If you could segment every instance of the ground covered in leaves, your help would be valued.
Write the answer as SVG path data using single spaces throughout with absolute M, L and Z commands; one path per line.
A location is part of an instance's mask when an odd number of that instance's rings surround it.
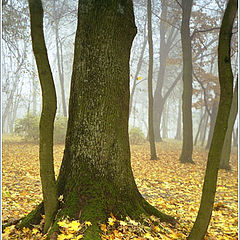
M 155 161 L 150 160 L 148 144 L 138 145 L 131 146 L 132 161 L 132 165 L 136 182 L 142 195 L 153 205 L 162 211 L 177 218 L 178 224 L 174 227 L 165 223 L 161 223 L 153 216 L 147 218 L 143 216 L 141 224 L 129 218 L 122 220 L 117 219 L 110 213 L 107 223 L 99 225 L 102 231 L 101 235 L 102 239 L 130 239 L 141 240 L 150 239 L 154 240 L 159 239 L 185 239 L 190 231 L 198 211 L 207 157 L 207 152 L 199 147 L 195 148 L 193 156 L 194 164 L 181 164 L 178 159 L 181 151 L 181 146 L 179 142 L 169 141 L 157 144 L 157 149 L 159 160 Z M 38 156 L 38 145 L 33 143 L 24 143 L 19 140 L 7 139 L 3 140 L 2 175 L 2 219 L 4 223 L 16 220 L 30 212 L 42 200 Z M 220 170 L 218 179 L 217 192 L 211 221 L 208 233 L 205 239 L 216 239 L 229 240 L 238 239 L 237 235 L 238 231 L 238 184 L 237 161 L 237 150 L 234 149 L 231 160 L 232 172 Z M 58 240 L 71 239 L 80 239 L 84 237 L 84 231 L 92 224 L 89 222 L 81 223 L 78 221 L 70 219 L 63 219 L 59 224 L 61 232 L 58 236 Z M 7 228 L 3 234 L 2 239 L 44 239 L 41 233 L 40 225 L 31 230 L 27 229 L 17 230 L 13 226 Z M 57 144 L 54 148 L 55 165 L 58 172 L 61 162 L 64 146 Z

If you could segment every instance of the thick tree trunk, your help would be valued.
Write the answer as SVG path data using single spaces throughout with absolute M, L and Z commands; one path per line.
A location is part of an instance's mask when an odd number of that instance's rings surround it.
M 33 50 L 36 60 L 40 82 L 42 90 L 42 111 L 40 121 L 40 149 L 39 153 L 40 167 L 40 174 L 41 178 L 43 195 L 44 203 L 45 217 L 44 232 L 47 232 L 53 221 L 58 206 L 57 191 L 55 177 L 53 161 L 53 136 L 54 122 L 56 111 L 57 104 L 55 88 L 51 71 L 48 59 L 47 52 L 44 39 L 43 26 L 43 12 L 41 0 L 29 0 L 29 4 L 31 24 L 31 33 Z
M 183 141 L 182 150 L 180 158 L 180 162 L 185 163 L 193 163 L 192 157 L 193 147 L 192 121 L 192 53 L 190 31 L 189 23 L 193 0 L 182 0 L 182 18 L 181 33 L 181 37 L 183 57 L 183 89 L 182 100 L 183 134 Z
M 218 104 L 216 99 L 215 99 L 213 104 L 211 113 L 210 118 L 210 127 L 209 129 L 208 140 L 205 148 L 207 151 L 210 147 L 213 135 L 214 128 L 216 120 L 217 113 L 218 109 Z
M 218 65 L 220 88 L 220 99 L 218 112 L 211 145 L 209 150 L 208 159 L 204 181 L 201 200 L 200 207 L 197 218 L 190 234 L 187 240 L 200 240 L 204 239 L 211 217 L 214 201 L 215 196 L 218 172 L 224 141 L 228 125 L 228 120 L 232 102 L 233 92 L 233 78 L 231 66 L 231 55 L 230 57 L 231 44 L 232 28 L 234 20 L 237 10 L 237 0 L 229 0 L 222 22 L 220 30 L 218 52 Z
M 150 146 L 150 150 L 151 158 L 152 160 L 156 160 L 157 158 L 155 143 L 154 131 L 153 120 L 153 98 L 152 87 L 153 67 L 153 50 L 152 31 L 152 19 L 151 4 L 151 0 L 149 0 L 147 3 L 148 26 L 148 34 L 149 54 L 149 60 L 148 79 L 148 102 L 149 100 L 148 109 L 148 126 L 149 130 L 148 130 Z
M 231 109 L 230 114 L 228 121 L 228 126 L 225 138 L 221 156 L 220 165 L 220 169 L 232 170 L 231 169 L 230 163 L 230 158 L 232 142 L 232 137 L 233 129 L 237 114 L 238 110 L 238 82 L 237 80 L 236 84 L 233 97 Z
M 176 223 L 173 218 L 160 212 L 148 203 L 140 194 L 135 183 L 131 167 L 128 131 L 129 107 L 129 62 L 131 45 L 136 32 L 134 20 L 132 1 L 123 1 L 95 0 L 80 2 L 78 13 L 78 25 L 76 35 L 73 68 L 69 106 L 69 116 L 64 155 L 57 183 L 58 195 L 63 195 L 63 201 L 59 208 L 58 214 L 50 232 L 49 237 L 58 229 L 57 221 L 65 216 L 92 222 L 84 236 L 84 240 L 92 240 L 100 239 L 99 232 L 99 223 L 106 221 L 111 211 L 117 218 L 124 218 L 127 214 L 132 218 L 138 219 L 142 214 L 149 215 L 154 215 L 165 221 Z M 20 222 L 19 227 L 27 226 L 31 223 L 36 224 L 39 220 L 40 215 L 43 211 L 43 203 L 39 206 Z
M 111 212 L 120 219 L 128 215 L 133 218 L 138 218 L 142 213 L 156 215 L 163 219 L 172 221 L 172 218 L 161 213 L 146 202 L 139 192 L 135 183 L 131 167 L 128 131 L 129 105 L 129 62 L 131 45 L 136 32 L 134 20 L 132 1 L 101 1 L 95 0 L 80 2 L 78 16 L 78 25 L 76 34 L 74 58 L 69 107 L 69 116 L 64 156 L 58 181 L 59 194 L 63 195 L 64 204 L 57 217 L 67 216 L 78 219 L 91 221 L 93 225 L 87 231 L 84 239 L 100 239 L 99 234 L 98 223 L 106 220 Z

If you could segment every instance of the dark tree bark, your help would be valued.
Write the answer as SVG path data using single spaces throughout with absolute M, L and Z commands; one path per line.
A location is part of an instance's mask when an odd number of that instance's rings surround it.
M 232 102 L 233 92 L 233 76 L 231 66 L 231 58 L 230 54 L 231 48 L 231 44 L 232 28 L 234 20 L 237 10 L 237 0 L 229 0 L 223 18 L 220 30 L 218 50 L 218 67 L 220 87 L 220 99 L 217 117 L 212 140 L 208 156 L 208 160 L 205 175 L 201 201 L 199 210 L 198 215 L 191 232 L 187 240 L 200 240 L 204 239 L 211 217 L 214 201 L 215 196 L 218 172 L 221 155 L 225 137 L 228 125 L 228 120 L 230 112 Z
M 220 165 L 220 169 L 231 170 L 230 162 L 230 158 L 232 142 L 232 136 L 234 125 L 236 118 L 238 110 L 238 82 L 237 80 L 236 84 L 233 97 L 231 109 L 230 114 L 228 121 L 228 126 L 225 138 L 221 156 Z
M 216 98 L 215 98 L 212 108 L 212 110 L 210 116 L 210 127 L 209 129 L 208 140 L 205 148 L 207 151 L 210 147 L 213 135 L 214 128 L 216 120 L 218 108 L 218 103 Z
M 149 0 L 147 3 L 148 26 L 148 34 L 149 54 L 149 60 L 148 79 L 148 102 L 149 100 L 148 109 L 148 128 L 149 128 L 148 132 L 149 136 L 150 148 L 151 160 L 156 160 L 157 158 L 155 143 L 154 133 L 153 118 L 153 99 L 152 86 L 153 66 L 153 50 L 152 31 L 152 19 L 151 4 L 151 0 Z
M 192 53 L 190 31 L 189 22 L 191 14 L 192 5 L 193 1 L 191 0 L 182 0 L 182 16 L 181 33 L 181 37 L 183 57 L 183 89 L 182 100 L 183 134 L 183 141 L 182 150 L 180 158 L 180 162 L 185 163 L 193 163 L 192 157 L 193 147 L 192 121 Z
M 44 39 L 43 26 L 43 12 L 41 0 L 29 0 L 29 4 L 31 25 L 31 29 L 32 45 L 37 65 L 40 82 L 42 90 L 42 111 L 40 121 L 40 149 L 39 153 L 40 167 L 40 173 L 42 185 L 44 204 L 45 217 L 44 232 L 47 232 L 53 221 L 58 206 L 57 191 L 54 169 L 53 158 L 53 136 L 54 122 L 56 111 L 57 105 L 55 88 L 51 71 L 48 59 L 47 52 Z
M 79 1 L 78 22 L 75 43 L 74 57 L 69 106 L 69 114 L 64 155 L 57 183 L 58 195 L 63 195 L 63 202 L 59 207 L 57 216 L 48 237 L 52 237 L 57 228 L 57 221 L 65 216 L 83 221 L 91 221 L 92 225 L 85 233 L 84 240 L 99 240 L 99 223 L 107 221 L 111 211 L 117 218 L 123 218 L 127 215 L 137 220 L 142 214 L 158 216 L 162 221 L 176 222 L 173 218 L 160 212 L 148 203 L 138 191 L 131 168 L 128 130 L 129 108 L 129 63 L 132 41 L 136 33 L 132 0 L 125 1 L 94 0 L 90 1 Z M 23 220 L 20 226 L 28 225 L 30 221 L 36 222 L 42 210 L 42 203 Z
M 121 218 L 128 215 L 132 218 L 139 218 L 142 213 L 156 215 L 165 220 L 173 221 L 171 217 L 161 213 L 146 202 L 139 192 L 135 183 L 131 167 L 128 131 L 129 105 L 129 62 L 131 45 L 136 32 L 134 20 L 132 1 L 124 1 L 94 0 L 92 1 L 80 1 L 78 15 L 78 25 L 76 34 L 74 58 L 69 107 L 69 116 L 64 157 L 58 180 L 59 194 L 63 195 L 64 204 L 57 217 L 67 216 L 78 219 L 91 221 L 92 225 L 87 231 L 84 239 L 99 239 L 99 222 L 105 222 L 111 212 L 117 217 Z

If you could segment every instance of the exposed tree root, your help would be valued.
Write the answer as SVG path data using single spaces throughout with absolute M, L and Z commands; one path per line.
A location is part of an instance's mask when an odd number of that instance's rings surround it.
M 35 225 L 39 224 L 42 218 L 42 216 L 40 216 L 44 214 L 44 209 L 43 202 L 41 202 L 36 208 L 27 215 L 21 219 L 20 220 L 18 224 L 15 226 L 18 228 L 24 228 L 22 227 L 32 228 L 34 224 Z

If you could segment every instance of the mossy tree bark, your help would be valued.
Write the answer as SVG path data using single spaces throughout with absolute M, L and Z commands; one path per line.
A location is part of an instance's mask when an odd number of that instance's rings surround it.
M 193 163 L 192 157 L 193 147 L 192 119 L 192 49 L 191 44 L 190 29 L 189 24 L 191 13 L 193 1 L 191 0 L 182 0 L 182 13 L 181 36 L 182 47 L 183 59 L 183 89 L 182 100 L 182 104 L 183 136 L 183 141 L 182 150 L 180 158 L 180 162 L 185 163 Z
M 157 158 L 155 143 L 154 131 L 153 120 L 153 92 L 152 87 L 153 67 L 153 49 L 152 30 L 152 19 L 151 4 L 151 0 L 150 0 L 148 1 L 147 2 L 147 7 L 148 27 L 148 36 L 149 52 L 149 56 L 148 83 L 148 102 L 149 100 L 148 107 L 148 129 L 150 148 L 151 160 L 156 160 Z
M 228 125 L 228 120 L 232 102 L 233 92 L 233 76 L 231 66 L 231 55 L 230 57 L 231 44 L 232 28 L 234 20 L 237 10 L 237 0 L 229 0 L 223 17 L 222 24 L 220 30 L 218 52 L 218 67 L 220 87 L 221 92 L 218 112 L 211 145 L 209 150 L 208 159 L 204 181 L 201 200 L 200 207 L 197 218 L 192 229 L 190 234 L 187 240 L 200 240 L 204 239 L 211 217 L 214 201 L 216 189 L 218 171 L 219 167 L 220 160 L 225 137 Z
M 55 88 L 53 79 L 48 59 L 47 52 L 44 39 L 43 26 L 43 12 L 41 0 L 29 0 L 29 4 L 31 24 L 31 33 L 33 50 L 35 57 L 37 65 L 38 71 L 42 92 L 42 111 L 40 121 L 40 149 L 39 153 L 40 167 L 40 172 L 42 187 L 44 203 L 45 218 L 44 233 L 48 230 L 51 225 L 57 209 L 58 204 L 56 183 L 55 178 L 53 159 L 53 136 L 54 122 L 56 111 L 57 105 Z
M 233 129 L 237 114 L 238 110 L 238 82 L 237 80 L 235 87 L 232 103 L 230 114 L 228 121 L 228 126 L 225 138 L 221 156 L 220 165 L 220 169 L 231 170 L 230 162 L 230 158 L 232 142 L 232 137 Z
M 108 0 L 93 0 L 91 1 L 79 1 L 78 20 L 78 25 L 76 34 L 74 58 L 69 107 L 69 116 L 66 139 L 64 156 L 58 180 L 59 194 L 63 195 L 64 203 L 56 218 L 67 216 L 84 221 L 88 220 L 93 224 L 85 234 L 84 239 L 99 239 L 99 232 L 98 223 L 106 221 L 111 211 L 117 218 L 122 218 L 128 215 L 133 218 L 139 218 L 141 214 L 153 214 L 168 222 L 174 219 L 160 212 L 146 202 L 139 192 L 135 183 L 131 167 L 128 131 L 129 103 L 129 62 L 131 45 L 136 32 L 134 20 L 132 1 Z

